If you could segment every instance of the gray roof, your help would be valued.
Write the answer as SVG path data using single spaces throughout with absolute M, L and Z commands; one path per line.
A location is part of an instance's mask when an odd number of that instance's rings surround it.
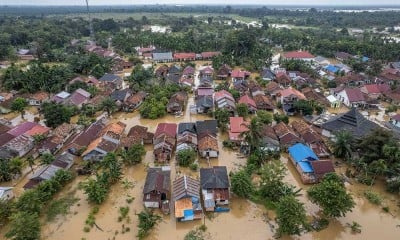
M 217 133 L 217 120 L 205 120 L 203 121 L 197 121 L 196 124 L 197 134 L 199 135 L 207 133 L 207 134 L 211 134 L 216 135 Z
M 131 90 L 128 88 L 121 90 L 116 90 L 110 94 L 112 95 L 110 96 L 112 100 L 117 101 L 121 101 L 121 102 L 125 100 L 127 96 L 127 95 L 131 93 Z
M 178 134 L 180 134 L 186 131 L 193 132 L 191 133 L 196 133 L 196 128 L 195 123 L 179 123 L 178 128 Z
M 212 168 L 201 168 L 200 171 L 200 177 L 201 185 L 202 189 L 224 189 L 229 188 L 229 181 L 227 172 L 227 168 L 224 166 L 215 166 Z
M 165 52 L 163 53 L 153 53 L 153 60 L 173 60 L 172 52 Z
M 73 165 L 75 158 L 75 156 L 67 152 L 63 152 L 62 154 L 56 157 L 56 158 L 51 164 L 55 166 L 60 167 L 64 169 L 68 169 Z
M 275 79 L 275 75 L 270 69 L 266 68 L 265 67 L 261 73 L 261 77 L 264 79 Z
M 200 199 L 200 183 L 199 181 L 185 175 L 175 180 L 173 183 L 174 199 L 175 201 L 184 198 L 191 197 L 195 197 L 199 199 Z
M 212 96 L 201 96 L 197 99 L 196 104 L 196 106 L 199 107 L 204 107 L 211 108 L 213 105 L 213 100 Z
M 145 184 L 143 189 L 143 193 L 145 194 L 153 191 L 166 192 L 170 192 L 170 170 L 166 170 L 162 168 L 158 167 L 159 168 L 149 168 L 148 171 L 146 178 Z
M 345 113 L 335 117 L 320 126 L 326 130 L 333 132 L 344 130 L 351 132 L 353 136 L 358 137 L 362 137 L 366 135 L 376 128 L 379 128 L 379 125 L 367 119 L 361 114 L 359 112 L 356 108 L 352 108 L 351 110 Z
M 51 179 L 55 175 L 57 171 L 63 169 L 54 165 L 46 165 L 48 166 L 43 166 L 38 170 L 34 173 L 30 179 L 39 180 L 47 180 Z
M 106 74 L 102 76 L 99 80 L 102 81 L 112 82 L 116 80 L 122 80 L 119 76 L 112 74 L 106 73 Z

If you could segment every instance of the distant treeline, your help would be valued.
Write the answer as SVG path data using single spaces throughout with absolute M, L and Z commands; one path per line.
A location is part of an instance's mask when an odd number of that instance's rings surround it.
M 278 23 L 285 23 L 304 26 L 349 27 L 382 27 L 395 26 L 400 24 L 400 12 L 396 11 L 386 11 L 368 12 L 368 7 L 362 8 L 356 7 L 359 9 L 364 9 L 364 12 L 333 12 L 334 8 L 318 8 L 296 7 L 294 6 L 285 8 L 277 6 L 268 7 L 264 6 L 229 6 L 215 5 L 211 6 L 207 5 L 187 5 L 183 6 L 165 5 L 136 5 L 134 6 L 91 6 L 90 11 L 94 13 L 183 13 L 236 14 L 243 17 L 260 18 L 268 18 L 272 21 Z M 43 17 L 48 15 L 61 14 L 86 13 L 86 6 L 81 6 L 19 6 L 4 6 L 0 7 L 0 15 L 36 16 Z

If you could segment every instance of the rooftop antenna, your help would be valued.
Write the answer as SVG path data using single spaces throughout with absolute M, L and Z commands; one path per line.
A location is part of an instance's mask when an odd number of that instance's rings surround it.
M 94 38 L 94 32 L 92 24 L 92 21 L 89 8 L 89 0 L 84 0 L 86 1 L 87 11 L 89 23 L 90 37 L 92 41 Z

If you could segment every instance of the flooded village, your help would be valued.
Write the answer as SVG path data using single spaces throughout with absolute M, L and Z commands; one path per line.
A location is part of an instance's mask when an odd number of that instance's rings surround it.
M 400 61 L 381 61 L 365 53 L 337 49 L 334 53 L 324 56 L 314 49 L 284 48 L 277 40 L 257 37 L 257 42 L 250 39 L 258 31 L 282 31 L 280 28 L 269 30 L 260 23 L 252 27 L 243 23 L 243 30 L 231 30 L 239 35 L 229 41 L 237 41 L 230 56 L 226 49 L 216 46 L 206 51 L 180 51 L 161 41 L 177 29 L 164 26 L 162 32 L 147 23 L 133 33 L 152 34 L 153 40 L 140 40 L 126 55 L 118 43 L 121 36 L 116 33 L 103 42 L 92 40 L 93 36 L 72 39 L 65 45 L 71 59 L 57 60 L 60 56 L 45 56 L 54 60 L 40 63 L 41 55 L 37 48 L 16 48 L 16 61 L 0 61 L 2 85 L 0 94 L 0 239 L 398 239 L 400 233 Z M 214 27 L 227 25 L 223 21 L 212 23 L 212 18 L 197 24 L 215 25 Z M 237 50 L 247 44 L 257 50 Z M 264 56 L 242 52 L 258 50 Z M 63 70 L 64 64 L 72 68 Z

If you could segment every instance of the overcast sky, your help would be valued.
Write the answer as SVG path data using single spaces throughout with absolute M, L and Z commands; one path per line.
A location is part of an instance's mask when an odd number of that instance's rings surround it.
M 89 0 L 90 5 L 119 5 L 126 4 L 124 5 L 143 4 L 224 4 L 225 5 L 244 4 L 277 5 L 349 5 L 400 5 L 400 0 L 328 0 L 288 0 L 284 1 L 268 0 L 250 0 L 246 1 L 240 0 L 194 0 L 190 1 L 186 0 Z M 0 5 L 85 5 L 85 0 L 0 0 Z

